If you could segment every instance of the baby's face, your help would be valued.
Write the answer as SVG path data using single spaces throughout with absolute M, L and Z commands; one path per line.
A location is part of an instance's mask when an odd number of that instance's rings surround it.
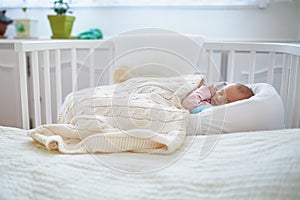
M 211 103 L 214 107 L 215 106 L 221 105 L 233 102 L 240 100 L 245 99 L 245 95 L 241 94 L 238 90 L 238 86 L 235 84 L 230 84 L 221 89 L 216 91 L 215 95 L 211 98 Z

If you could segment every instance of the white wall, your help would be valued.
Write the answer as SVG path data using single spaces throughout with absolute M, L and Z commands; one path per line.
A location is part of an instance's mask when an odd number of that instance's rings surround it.
M 74 8 L 72 9 L 76 18 L 73 31 L 73 36 L 90 28 L 100 28 L 103 32 L 105 37 L 116 35 L 121 32 L 144 27 L 154 27 L 170 29 L 183 33 L 196 34 L 200 34 L 205 35 L 208 39 L 219 40 L 272 40 L 279 41 L 284 40 L 291 41 L 300 40 L 300 2 L 295 3 L 282 3 L 270 5 L 267 9 L 249 8 L 234 8 L 230 9 L 212 8 L 208 9 L 200 8 L 176 8 L 160 7 L 156 8 L 152 7 L 130 7 L 112 7 L 90 8 Z M 51 34 L 50 26 L 46 15 L 54 12 L 49 9 L 28 9 L 28 18 L 39 19 L 38 32 L 39 37 L 50 38 Z M 21 9 L 9 9 L 6 14 L 12 18 L 24 18 Z M 15 33 L 12 26 L 7 33 L 11 38 Z

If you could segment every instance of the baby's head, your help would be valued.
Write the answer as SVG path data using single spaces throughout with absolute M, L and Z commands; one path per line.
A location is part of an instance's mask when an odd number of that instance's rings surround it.
M 211 104 L 214 106 L 222 105 L 240 100 L 247 99 L 253 96 L 254 94 L 252 90 L 248 87 L 242 84 L 238 83 L 234 83 L 227 85 L 223 88 L 216 91 L 216 93 L 212 96 L 211 100 Z

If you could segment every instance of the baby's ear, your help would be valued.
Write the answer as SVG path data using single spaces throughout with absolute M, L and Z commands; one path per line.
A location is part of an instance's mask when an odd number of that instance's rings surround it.
M 133 75 L 130 73 L 128 68 L 126 67 L 121 67 L 117 69 L 116 69 L 114 73 L 113 79 L 114 83 L 120 83 L 129 79 L 133 78 Z
M 223 82 L 218 82 L 214 84 L 214 86 L 216 89 L 217 90 L 221 89 L 227 85 L 228 83 L 229 82 L 221 81 Z

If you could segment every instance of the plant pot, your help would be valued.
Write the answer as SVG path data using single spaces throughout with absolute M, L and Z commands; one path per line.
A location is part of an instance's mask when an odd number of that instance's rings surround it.
M 8 25 L 12 23 L 13 21 L 13 20 L 5 16 L 6 12 L 6 10 L 0 10 L 0 38 L 7 38 L 4 35 L 6 31 Z
M 37 38 L 37 25 L 38 21 L 37 20 L 27 19 L 15 19 L 14 22 L 16 30 L 16 37 L 14 38 L 33 38 Z
M 71 33 L 73 25 L 75 18 L 74 16 L 60 15 L 48 15 L 48 17 L 51 27 L 52 31 L 52 35 L 51 38 L 56 39 L 68 39 L 75 38 L 77 37 L 71 36 Z
M 5 38 L 4 35 L 6 31 L 8 24 L 0 22 L 0 38 Z

